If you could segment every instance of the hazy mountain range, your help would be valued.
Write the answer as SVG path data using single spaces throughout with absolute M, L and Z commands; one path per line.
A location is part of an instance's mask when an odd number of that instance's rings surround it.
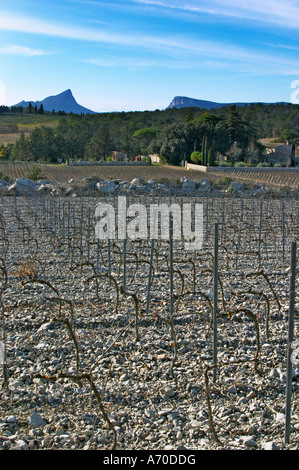
M 86 114 L 96 114 L 96 112 L 86 108 L 77 103 L 70 89 L 68 89 L 57 95 L 47 97 L 40 101 L 30 101 L 31 106 L 39 108 L 42 103 L 44 111 L 52 112 L 54 109 L 55 112 L 64 111 L 65 113 Z M 210 101 L 195 99 L 183 96 L 175 96 L 166 109 L 178 108 L 195 107 L 205 109 L 221 108 L 221 107 L 234 105 L 242 107 L 251 103 L 240 102 L 230 103 L 221 103 Z M 28 108 L 29 102 L 24 100 L 18 103 L 13 106 L 21 106 L 24 108 Z M 273 104 L 271 103 L 262 103 L 265 104 Z
M 171 102 L 169 106 L 165 109 L 177 108 L 194 107 L 205 109 L 221 108 L 221 107 L 234 105 L 238 106 L 243 107 L 250 104 L 257 104 L 255 103 L 238 102 L 232 103 L 220 103 L 209 101 L 195 99 L 182 96 L 176 96 Z M 273 104 L 271 103 L 262 103 L 265 104 Z
M 71 90 L 69 89 L 57 95 L 47 97 L 41 101 L 30 101 L 33 107 L 37 106 L 39 108 L 42 103 L 44 111 L 51 111 L 55 110 L 55 112 L 63 111 L 67 113 L 86 114 L 95 114 L 95 112 L 82 106 L 78 104 L 73 95 Z M 13 106 L 21 106 L 24 108 L 28 107 L 29 101 L 23 101 Z

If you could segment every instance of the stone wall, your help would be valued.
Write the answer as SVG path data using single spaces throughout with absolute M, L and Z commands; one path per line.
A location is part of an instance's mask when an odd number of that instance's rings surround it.
M 194 164 L 186 163 L 186 170 L 194 170 L 203 172 L 208 173 L 223 172 L 227 173 L 240 172 L 244 171 L 245 172 L 251 171 L 262 172 L 294 172 L 294 171 L 298 172 L 299 168 L 288 168 L 278 167 L 280 168 L 272 167 L 222 167 L 218 166 L 212 167 L 208 167 Z

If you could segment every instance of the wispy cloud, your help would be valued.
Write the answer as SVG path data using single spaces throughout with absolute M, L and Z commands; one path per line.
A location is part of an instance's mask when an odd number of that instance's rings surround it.
M 105 56 L 101 57 L 91 58 L 84 60 L 84 63 L 90 64 L 96 66 L 107 68 L 122 68 L 130 70 L 150 69 L 159 68 L 171 70 L 186 70 L 197 69 L 206 64 L 206 62 L 202 61 L 194 61 L 186 59 L 185 60 L 172 58 L 160 58 L 155 59 L 140 57 L 128 57 L 124 56 L 120 57 L 116 56 Z
M 153 59 L 119 59 L 103 57 L 90 59 L 94 64 L 113 67 L 125 65 L 142 67 L 160 65 L 167 59 L 169 68 L 195 63 L 204 60 L 210 60 L 228 62 L 235 66 L 246 68 L 250 67 L 267 73 L 267 69 L 272 72 L 282 70 L 284 74 L 291 70 L 299 70 L 298 60 L 286 57 L 282 54 L 274 53 L 270 54 L 257 49 L 241 46 L 231 41 L 224 42 L 208 40 L 189 38 L 187 34 L 178 35 L 168 35 L 163 33 L 154 35 L 136 32 L 132 33 L 116 33 L 112 31 L 98 28 L 85 28 L 74 25 L 64 24 L 32 18 L 11 16 L 3 13 L 0 17 L 0 29 L 40 35 L 44 35 L 81 41 L 86 41 L 117 46 L 123 50 L 126 46 L 133 52 L 145 57 L 145 50 L 156 54 Z M 42 52 L 11 45 L 10 53 L 37 54 Z M 235 4 L 233 0 L 222 1 L 216 0 L 220 4 Z M 137 0 L 141 2 L 159 3 L 149 0 Z M 189 9 L 195 2 L 190 1 Z
M 134 57 L 122 55 L 122 57 L 114 56 L 102 56 L 85 59 L 84 62 L 95 66 L 106 68 L 123 68 L 129 70 L 153 69 L 184 70 L 197 70 L 199 74 L 205 70 L 209 70 L 221 73 L 245 74 L 249 76 L 257 75 L 262 76 L 280 75 L 287 76 L 299 75 L 299 66 L 298 61 L 282 56 L 251 52 L 243 49 L 233 49 L 223 47 L 223 45 L 216 43 L 211 43 L 203 45 L 202 50 L 195 51 L 191 48 L 191 54 L 184 53 L 180 55 L 177 51 L 177 57 L 164 57 L 156 58 Z
M 263 43 L 267 46 L 278 49 L 285 49 L 291 51 L 295 51 L 295 52 L 299 51 L 299 47 L 297 46 L 290 45 L 284 44 L 267 43 Z
M 171 10 L 176 10 L 194 14 L 206 14 L 221 17 L 229 17 L 238 19 L 251 20 L 265 24 L 274 24 L 288 28 L 292 27 L 298 29 L 299 7 L 298 2 L 294 0 L 266 0 L 262 2 L 259 0 L 252 0 L 249 2 L 241 2 L 238 0 L 203 0 L 200 2 L 197 0 L 188 0 L 188 2 L 179 0 L 173 0 L 169 2 L 165 0 L 131 0 L 140 5 L 149 6 Z
M 32 18 L 23 16 L 12 16 L 8 14 L 0 12 L 0 30 L 6 30 L 34 34 L 51 36 L 72 39 L 100 42 L 118 43 L 126 38 L 115 36 L 111 34 L 90 29 L 66 24 L 60 24 L 56 22 L 47 21 L 36 18 Z
M 148 68 L 159 67 L 163 66 L 171 69 L 171 65 L 169 62 L 165 63 L 165 60 L 154 60 L 142 58 L 120 57 L 109 56 L 109 57 L 92 58 L 84 60 L 84 62 L 97 66 L 111 68 L 116 68 L 121 67 L 130 69 L 143 68 Z M 172 66 L 175 67 L 175 63 L 173 63 Z
M 18 55 L 28 57 L 39 56 L 48 55 L 49 53 L 43 50 L 30 48 L 19 45 L 13 44 L 9 44 L 11 45 L 0 46 L 0 54 L 14 55 Z

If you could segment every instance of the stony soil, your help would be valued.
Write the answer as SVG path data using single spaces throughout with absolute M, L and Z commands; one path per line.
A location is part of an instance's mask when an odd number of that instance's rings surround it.
M 99 253 L 99 278 L 94 278 L 98 247 L 91 233 L 88 246 L 87 217 L 89 207 L 93 213 L 98 198 L 66 198 L 43 195 L 4 197 L 1 202 L 1 336 L 7 350 L 6 368 L 3 367 L 0 412 L 0 448 L 10 450 L 111 449 L 117 440 L 117 449 L 130 450 L 299 449 L 298 367 L 294 364 L 290 441 L 285 443 L 286 374 L 290 277 L 290 242 L 298 237 L 298 198 L 285 198 L 285 239 L 281 230 L 281 199 L 264 197 L 262 227 L 259 233 L 261 194 L 243 193 L 236 196 L 210 192 L 197 196 L 204 205 L 205 227 L 203 249 L 195 253 L 185 252 L 180 242 L 174 241 L 174 316 L 170 317 L 169 242 L 157 242 L 153 261 L 154 273 L 150 294 L 149 311 L 146 310 L 151 242 L 130 242 L 127 246 L 125 291 L 121 291 L 123 280 L 123 245 L 117 241 L 113 246 L 111 257 L 112 280 L 108 276 L 108 247 L 104 242 Z M 216 380 L 214 382 L 212 313 L 213 299 L 213 233 L 215 220 L 221 224 L 219 250 L 219 270 L 220 274 Z M 296 296 L 295 339 L 299 331 L 298 314 L 299 302 Z M 64 229 L 62 225 L 62 206 L 65 210 Z M 138 200 L 131 187 L 131 199 Z M 241 202 L 244 216 L 241 221 Z M 147 193 L 147 204 L 151 193 Z

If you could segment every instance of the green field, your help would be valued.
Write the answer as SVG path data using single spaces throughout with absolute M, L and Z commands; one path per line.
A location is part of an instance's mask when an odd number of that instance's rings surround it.
M 17 125 L 21 127 L 28 127 L 30 128 L 41 125 L 56 125 L 60 118 L 60 116 L 49 114 L 37 115 L 33 114 L 29 114 L 23 113 L 25 114 L 5 115 L 0 115 L 0 125 Z
M 41 115 L 17 114 L 19 115 L 0 115 L 0 146 L 15 142 L 19 138 L 21 133 L 29 134 L 35 127 L 44 126 L 55 128 L 58 124 L 60 116 L 53 115 L 49 114 Z M 9 132 L 10 127 L 13 129 L 15 126 L 16 131 Z

